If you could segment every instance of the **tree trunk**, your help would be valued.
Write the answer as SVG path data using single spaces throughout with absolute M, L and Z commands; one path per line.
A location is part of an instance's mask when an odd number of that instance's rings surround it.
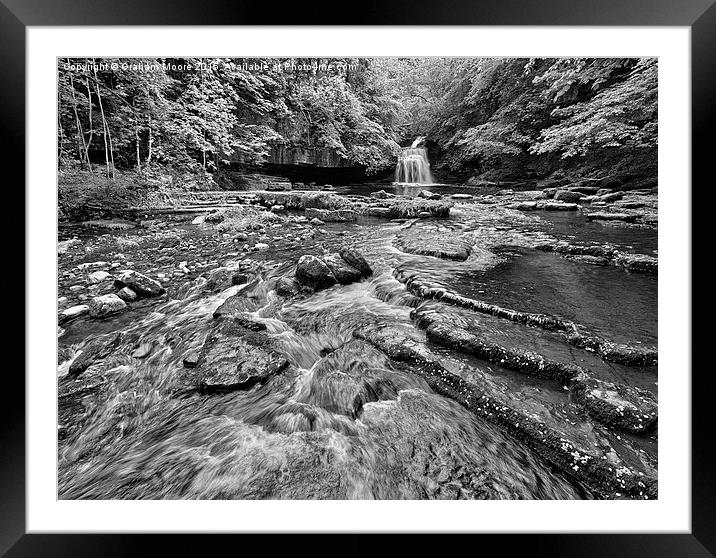
M 82 168 L 85 168 L 87 154 L 84 135 L 82 128 L 81 123 L 77 109 L 77 101 L 74 86 L 74 80 L 71 73 L 69 74 L 70 80 L 70 89 L 72 94 L 73 104 L 73 110 L 75 118 L 77 133 L 77 144 L 79 160 Z
M 95 82 L 99 105 L 102 117 L 104 135 L 105 155 L 107 178 L 112 180 L 114 176 L 113 167 L 114 165 L 112 151 L 111 136 L 105 113 L 104 111 L 99 83 L 97 76 L 96 67 L 95 67 L 94 72 Z M 110 169 L 110 155 L 112 160 Z

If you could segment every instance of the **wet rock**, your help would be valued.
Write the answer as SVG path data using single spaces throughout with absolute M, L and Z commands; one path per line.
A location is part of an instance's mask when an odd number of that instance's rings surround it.
M 109 386 L 108 378 L 101 374 L 90 374 L 80 377 L 76 375 L 69 374 L 58 379 L 57 435 L 60 442 L 73 436 L 80 431 L 97 410 L 99 402 L 105 400 Z
M 597 336 L 584 335 L 576 331 L 568 335 L 568 342 L 577 347 L 592 351 L 600 355 L 604 360 L 617 363 L 626 366 L 655 366 L 658 361 L 658 349 L 654 347 L 632 346 L 626 344 L 616 343 L 604 340 Z
M 322 258 L 324 262 L 330 270 L 333 275 L 338 282 L 343 285 L 352 283 L 361 280 L 362 276 L 361 272 L 357 269 L 349 264 L 337 254 L 332 254 Z
M 521 211 L 533 211 L 539 208 L 537 201 L 525 201 L 523 202 L 519 202 L 508 204 L 506 207 L 510 209 L 513 209 Z
M 584 372 L 580 367 L 551 360 L 537 353 L 505 347 L 488 341 L 452 323 L 443 323 L 439 321 L 428 326 L 426 332 L 427 337 L 430 341 L 477 357 L 505 368 L 523 373 L 557 381 L 565 385 L 578 374 Z
M 115 294 L 108 294 L 92 298 L 89 307 L 89 316 L 95 318 L 103 318 L 115 314 L 124 310 L 127 306 L 125 302 Z
M 271 205 L 270 211 L 273 213 L 284 213 L 285 211 L 285 209 L 283 205 L 273 205 L 272 207 Z
M 571 203 L 575 203 L 580 201 L 585 195 L 580 192 L 569 190 L 558 190 L 553 197 L 557 201 L 561 201 Z
M 231 281 L 232 285 L 239 285 L 248 283 L 250 276 L 246 273 L 237 272 L 231 275 Z
M 572 381 L 570 387 L 578 402 L 586 408 L 590 415 L 600 422 L 615 429 L 637 434 L 645 433 L 653 428 L 657 421 L 658 415 L 658 405 L 654 396 L 648 392 L 635 387 L 614 384 L 584 375 L 580 375 Z
M 267 328 L 266 324 L 262 322 L 257 320 L 254 316 L 248 313 L 242 313 L 233 316 L 234 323 L 248 330 L 253 331 L 265 331 Z
M 541 207 L 547 211 L 574 211 L 579 209 L 579 205 L 575 203 L 571 203 L 561 202 L 556 201 L 554 202 L 547 202 Z
M 633 214 L 610 212 L 594 212 L 592 213 L 588 213 L 586 216 L 588 220 L 616 221 L 629 222 L 636 222 L 637 215 Z
M 150 342 L 143 343 L 132 352 L 132 357 L 140 359 L 146 358 L 148 356 L 153 352 L 154 344 Z
M 305 212 L 305 216 L 310 219 L 316 218 L 324 222 L 346 222 L 355 221 L 357 217 L 355 211 L 348 209 L 336 209 L 336 210 L 312 208 L 306 208 Z
M 110 263 L 105 261 L 97 261 L 95 262 L 87 262 L 77 265 L 77 270 L 84 271 L 90 269 L 95 269 L 108 268 L 110 265 Z
M 128 287 L 124 287 L 117 292 L 117 296 L 126 302 L 132 302 L 137 300 L 138 296 L 136 292 Z
M 368 277 L 373 274 L 373 270 L 364 257 L 357 249 L 349 246 L 344 246 L 339 249 L 339 255 L 346 263 L 359 271 L 363 277 Z
M 596 192 L 596 196 L 600 197 L 602 196 L 610 193 L 614 191 L 610 188 L 601 188 Z
M 463 194 L 458 193 L 450 195 L 452 196 L 450 197 L 457 200 L 468 200 L 473 198 L 473 196 L 469 194 Z
M 317 226 L 321 226 L 325 225 L 325 222 L 317 218 L 314 218 L 309 221 L 311 225 Z
M 135 291 L 138 295 L 146 297 L 153 297 L 161 295 L 167 292 L 159 282 L 133 270 L 125 270 L 120 273 L 117 278 L 116 283 L 119 288 L 128 287 Z
M 81 240 L 74 238 L 72 239 L 58 242 L 57 245 L 58 254 L 66 253 L 73 248 L 82 244 Z
M 278 295 L 285 297 L 289 297 L 294 296 L 300 292 L 301 286 L 294 278 L 283 277 L 278 279 L 275 286 L 275 290 Z
M 600 201 L 602 201 L 608 203 L 615 201 L 620 200 L 624 197 L 624 193 L 622 192 L 610 192 L 612 193 L 607 193 L 600 196 Z
M 598 194 L 597 193 L 599 189 L 597 186 L 581 185 L 582 184 L 578 185 L 568 186 L 567 190 L 581 193 L 586 196 Z
M 258 383 L 262 383 L 283 370 L 289 365 L 288 360 L 282 355 L 274 350 L 268 337 L 264 334 L 251 332 L 240 326 L 229 322 L 225 322 L 208 337 L 201 350 L 198 363 L 192 377 L 194 385 L 200 389 L 209 392 L 247 389 Z
M 394 327 L 369 327 L 357 330 L 354 335 L 369 342 L 384 352 L 392 359 L 410 365 L 412 371 L 421 375 L 436 393 L 452 399 L 482 419 L 495 425 L 525 445 L 566 475 L 581 482 L 594 492 L 606 498 L 625 497 L 635 499 L 653 499 L 657 497 L 657 479 L 642 474 L 626 466 L 616 466 L 607 462 L 591 448 L 581 447 L 565 438 L 564 433 L 549 426 L 538 419 L 512 407 L 485 390 L 482 386 L 469 382 L 445 369 L 440 363 L 438 357 L 430 353 L 421 342 L 405 330 Z
M 191 221 L 192 226 L 193 225 L 200 225 L 204 223 L 206 218 L 206 216 L 205 215 L 201 215 L 196 217 Z
M 614 259 L 615 263 L 629 271 L 634 272 L 656 275 L 658 274 L 658 259 L 652 256 L 641 254 L 618 253 Z
M 387 192 L 384 190 L 380 190 L 375 192 L 370 193 L 370 197 L 376 199 L 386 199 L 390 198 L 395 197 L 395 195 Z
M 254 251 L 262 251 L 267 250 L 269 249 L 269 245 L 264 243 L 256 243 L 253 248 Z
M 614 248 L 604 245 L 578 245 L 561 242 L 549 242 L 540 244 L 534 247 L 540 251 L 554 252 L 562 254 L 585 256 L 589 256 L 608 259 L 612 258 L 615 252 Z
M 324 261 L 313 255 L 303 255 L 298 261 L 295 275 L 298 282 L 315 290 L 326 288 L 336 284 L 336 278 Z
M 426 190 L 422 190 L 418 195 L 418 197 L 419 197 L 430 200 L 438 200 L 442 198 L 440 194 Z
M 215 319 L 226 317 L 231 318 L 242 314 L 246 312 L 254 312 L 259 309 L 261 303 L 258 298 L 247 295 L 243 293 L 238 293 L 226 299 L 212 314 Z
M 185 356 L 182 363 L 185 368 L 194 368 L 198 365 L 200 354 L 198 351 L 194 351 Z
M 111 336 L 107 336 L 95 339 L 87 343 L 71 363 L 68 370 L 68 376 L 73 377 L 79 375 L 92 365 L 110 355 L 119 345 L 123 337 L 122 333 L 118 333 Z
M 81 316 L 89 314 L 90 309 L 88 305 L 83 304 L 70 307 L 60 312 L 58 321 L 60 325 L 61 324 Z
M 430 256 L 453 261 L 465 261 L 471 254 L 472 246 L 470 242 L 453 231 L 437 231 L 421 228 L 411 227 L 400 232 L 395 239 L 395 246 L 406 253 Z

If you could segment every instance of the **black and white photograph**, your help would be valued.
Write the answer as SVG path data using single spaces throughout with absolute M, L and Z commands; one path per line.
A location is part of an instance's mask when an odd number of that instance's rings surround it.
M 57 497 L 61 500 L 658 500 L 658 144 L 658 58 L 374 57 L 268 58 L 85 58 L 57 58 Z

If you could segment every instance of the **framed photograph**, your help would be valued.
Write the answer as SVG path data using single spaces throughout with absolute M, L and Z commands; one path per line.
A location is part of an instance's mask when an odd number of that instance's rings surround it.
M 692 175 L 704 166 L 711 139 L 716 10 L 708 0 L 669 6 L 624 1 L 620 6 L 562 2 L 436 6 L 389 7 L 374 21 L 363 10 L 350 27 L 312 20 L 307 14 L 201 4 L 38 3 L 3 0 L 0 37 L 7 79 L 0 92 L 10 162 L 25 160 L 26 295 L 25 378 L 7 372 L 10 415 L 3 428 L 3 550 L 9 556 L 135 555 L 143 534 L 347 534 L 354 553 L 378 534 L 487 534 L 476 542 L 542 556 L 711 556 L 715 553 L 713 463 L 706 402 L 713 380 L 692 367 L 691 295 Z M 206 552 L 206 539 L 162 537 L 163 549 Z M 426 550 L 423 538 L 414 538 L 404 551 Z M 291 537 L 281 539 L 286 552 L 301 552 Z

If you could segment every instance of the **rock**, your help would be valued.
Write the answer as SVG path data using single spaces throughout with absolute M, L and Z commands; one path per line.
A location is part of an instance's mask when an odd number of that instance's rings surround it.
M 211 392 L 247 389 L 258 383 L 262 383 L 289 366 L 289 362 L 283 355 L 274 350 L 270 340 L 265 334 L 251 332 L 236 324 L 224 322 L 222 326 L 209 335 L 202 348 L 195 371 L 192 375 L 192 383 L 201 390 Z
M 556 202 L 546 202 L 543 207 L 544 210 L 549 211 L 573 211 L 579 209 L 579 205 L 575 203 L 570 203 L 560 202 L 554 201 Z
M 526 201 L 522 202 L 518 202 L 509 204 L 505 207 L 512 209 L 523 211 L 533 211 L 538 209 L 538 203 L 534 201 Z
M 346 246 L 344 246 L 339 249 L 339 255 L 346 263 L 359 271 L 363 277 L 367 277 L 373 274 L 373 270 L 364 257 L 359 251 L 354 248 Z
M 385 199 L 393 197 L 395 197 L 395 195 L 389 193 L 384 190 L 380 190 L 375 192 L 370 193 L 370 197 L 376 199 Z
M 305 211 L 305 216 L 310 219 L 317 218 L 325 222 L 344 222 L 355 221 L 357 217 L 355 211 L 348 209 L 336 209 L 336 210 L 312 208 L 308 207 Z
M 346 262 L 339 254 L 332 254 L 322 258 L 323 261 L 327 266 L 339 284 L 348 284 L 362 280 L 362 275 L 360 271 Z
M 325 222 L 315 217 L 309 221 L 310 224 L 316 226 L 321 226 L 325 225 Z
M 596 195 L 598 197 L 600 197 L 606 194 L 613 192 L 614 191 L 610 188 L 601 188 L 597 190 Z
M 139 295 L 146 297 L 151 297 L 158 296 L 166 292 L 160 283 L 142 274 L 132 270 L 125 270 L 120 273 L 117 278 L 116 283 L 118 287 L 122 288 L 126 286 L 129 287 Z
M 245 296 L 244 293 L 238 293 L 226 299 L 212 314 L 214 318 L 221 318 L 225 317 L 232 318 L 240 315 L 246 312 L 254 312 L 259 309 L 260 303 L 257 298 Z
M 273 205 L 272 207 L 271 205 L 270 211 L 273 213 L 284 213 L 285 211 L 285 209 L 283 205 Z
M 83 271 L 89 269 L 95 269 L 106 268 L 110 266 L 110 263 L 105 261 L 98 261 L 96 262 L 88 262 L 77 265 L 77 270 Z
M 262 251 L 267 250 L 269 249 L 269 245 L 264 243 L 256 243 L 252 249 L 255 251 Z
M 89 306 L 83 304 L 79 305 L 73 306 L 62 311 L 59 316 L 59 323 L 61 324 L 81 316 L 89 314 Z
M 418 197 L 431 200 L 438 200 L 442 198 L 440 194 L 426 190 L 422 190 L 418 195 Z
M 255 319 L 254 315 L 247 313 L 242 313 L 233 316 L 234 323 L 248 330 L 257 332 L 258 331 L 265 331 L 267 328 L 266 324 Z
M 432 353 L 408 331 L 394 327 L 371 327 L 356 330 L 353 336 L 367 341 L 382 351 L 392 359 L 408 364 L 411 370 L 424 378 L 432 390 L 445 397 L 452 399 L 482 419 L 493 424 L 526 445 L 556 468 L 584 483 L 591 490 L 607 498 L 613 498 L 617 495 L 635 499 L 652 499 L 657 497 L 657 479 L 645 475 L 625 465 L 618 467 L 604 461 L 594 448 L 567 439 L 561 429 L 555 428 L 526 412 L 514 408 L 485 389 L 486 385 L 476 385 L 449 371 L 442 366 L 438 356 Z
M 472 244 L 453 231 L 434 231 L 427 229 L 411 227 L 400 232 L 395 239 L 395 246 L 406 253 L 430 256 L 453 261 L 464 261 L 471 255 Z
M 456 193 L 458 194 L 453 194 L 452 193 L 451 198 L 459 200 L 466 200 L 471 199 L 474 197 L 472 195 L 468 194 L 462 194 Z
M 200 225 L 204 223 L 205 221 L 206 216 L 205 215 L 201 215 L 196 217 L 191 221 L 192 226 L 193 225 Z
M 337 282 L 335 277 L 325 262 L 313 255 L 303 255 L 298 261 L 295 275 L 298 282 L 316 290 L 332 286 Z
M 300 285 L 294 278 L 283 277 L 278 279 L 275 286 L 275 290 L 277 294 L 281 296 L 288 297 L 296 295 L 300 290 Z
M 636 434 L 644 433 L 652 429 L 658 419 L 658 405 L 654 396 L 647 391 L 634 387 L 614 384 L 581 374 L 571 382 L 570 388 L 575 395 L 578 403 L 585 407 L 590 415 L 600 422 L 613 428 Z
M 598 192 L 599 188 L 597 186 L 581 185 L 568 186 L 567 190 L 581 193 L 587 195 L 594 195 Z
M 620 252 L 616 256 L 614 260 L 616 264 L 623 267 L 629 271 L 655 275 L 658 274 L 658 259 L 649 255 L 639 254 L 632 254 Z
M 239 285 L 248 283 L 249 279 L 249 275 L 245 273 L 234 273 L 231 277 L 231 281 L 232 285 Z
M 58 253 L 66 253 L 74 247 L 82 244 L 81 240 L 74 238 L 69 240 L 63 241 L 58 241 L 57 246 Z
M 96 271 L 92 273 L 88 276 L 88 284 L 98 284 L 112 277 L 109 272 L 99 270 L 101 271 Z
M 588 220 L 618 221 L 627 222 L 632 222 L 636 221 L 637 215 L 633 214 L 610 212 L 594 212 L 592 213 L 588 213 L 586 216 Z
M 123 338 L 123 333 L 117 333 L 111 336 L 98 338 L 88 342 L 74 359 L 70 365 L 68 371 L 68 375 L 74 377 L 82 373 L 90 366 L 110 355 L 119 345 Z
M 194 368 L 198 365 L 200 353 L 195 351 L 190 353 L 186 356 L 185 356 L 182 362 L 185 368 Z
M 136 349 L 132 353 L 132 357 L 136 358 L 141 359 L 145 358 L 150 355 L 153 349 L 154 345 L 155 344 L 148 342 L 143 343 Z
M 608 193 L 601 196 L 600 197 L 600 201 L 603 201 L 608 203 L 611 202 L 615 201 L 620 200 L 624 197 L 624 193 L 622 192 L 611 192 L 613 193 Z
M 95 318 L 103 318 L 117 313 L 125 309 L 127 306 L 125 302 L 115 294 L 108 294 L 92 298 L 89 307 L 89 316 Z
M 581 200 L 585 195 L 579 192 L 568 190 L 558 190 L 554 196 L 554 200 L 566 202 L 571 203 L 575 203 Z

